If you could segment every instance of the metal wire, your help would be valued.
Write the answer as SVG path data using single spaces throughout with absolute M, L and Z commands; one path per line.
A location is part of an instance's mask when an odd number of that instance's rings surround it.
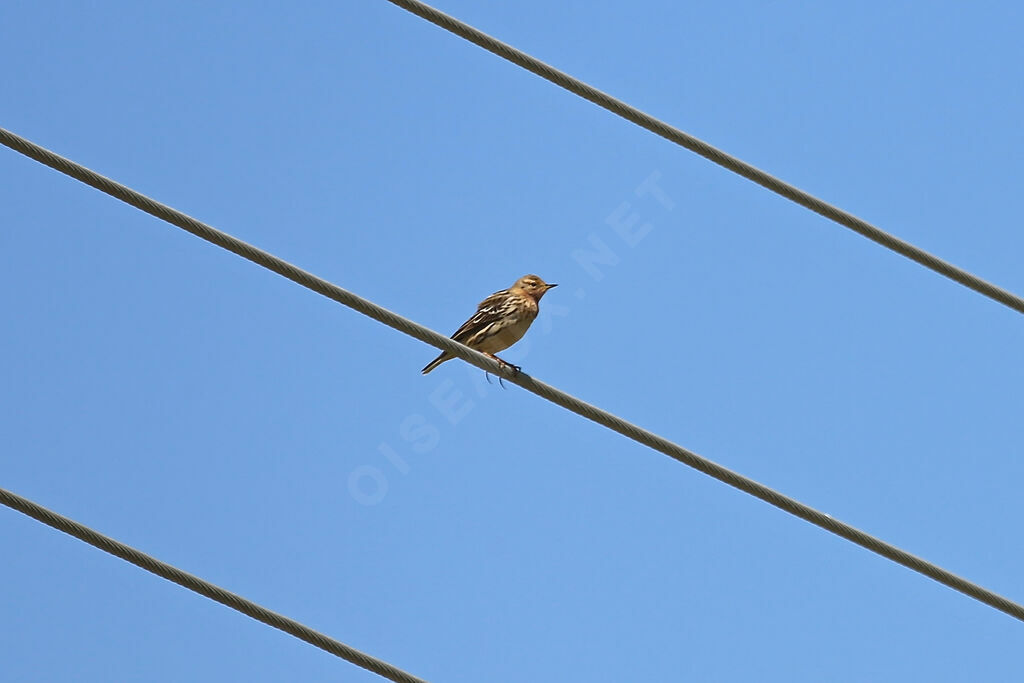
M 400 683 L 427 683 L 425 681 L 289 618 L 269 610 L 255 603 L 126 545 L 5 489 L 0 488 L 0 503 L 152 573 L 311 644 L 325 651 L 390 680 Z
M 525 373 L 512 374 L 493 360 L 432 330 L 390 311 L 286 262 L 281 259 L 158 202 L 10 132 L 0 128 L 0 143 L 52 168 L 273 271 L 299 284 L 364 314 L 399 331 L 414 337 L 486 371 L 500 376 L 545 399 L 653 449 L 817 526 L 1023 621 L 1024 606 L 1008 599 L 759 483 L 743 476 L 653 433 L 531 377 Z
M 693 152 L 776 193 L 868 238 L 877 243 L 1020 313 L 1024 313 L 1024 298 L 1006 290 L 952 264 L 778 178 L 603 92 L 477 29 L 418 0 L 387 0 L 392 3 L 521 67 L 627 120 Z

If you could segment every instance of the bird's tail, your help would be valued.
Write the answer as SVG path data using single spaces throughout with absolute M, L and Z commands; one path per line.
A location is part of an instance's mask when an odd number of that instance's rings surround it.
M 422 369 L 422 374 L 427 374 L 444 362 L 453 358 L 454 356 L 446 352 L 442 352 L 441 354 Z

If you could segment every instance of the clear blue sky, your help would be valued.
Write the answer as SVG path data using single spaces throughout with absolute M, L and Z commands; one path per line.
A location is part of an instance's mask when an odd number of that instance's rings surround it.
M 1022 317 L 587 103 L 383 1 L 350 3 L 7 3 L 0 12 L 0 124 L 426 325 L 450 334 L 484 297 L 530 271 L 558 284 L 515 359 L 527 372 L 1014 599 L 1023 600 Z M 0 149 L 0 291 L 6 324 L 0 342 L 1 485 L 432 681 L 1005 681 L 1019 677 L 1023 624 L 522 391 L 484 383 L 481 372 L 454 361 L 423 378 L 418 372 L 436 351 L 9 151 Z M 1019 3 L 577 2 L 445 0 L 439 8 L 1015 292 L 1024 292 L 1019 201 L 1024 165 L 1024 11 Z M 7 681 L 376 681 L 372 675 L 12 512 L 0 508 L 0 658 Z M 587 268 L 577 256 L 603 242 L 614 262 Z M 636 214 L 631 245 L 609 224 Z M 653 176 L 664 195 L 636 193 Z

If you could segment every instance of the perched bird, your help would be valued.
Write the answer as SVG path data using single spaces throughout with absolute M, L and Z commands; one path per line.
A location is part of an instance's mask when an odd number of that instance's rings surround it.
M 512 287 L 492 294 L 480 303 L 475 314 L 452 335 L 452 339 L 493 358 L 503 365 L 518 370 L 518 368 L 493 355 L 508 348 L 522 338 L 538 313 L 540 300 L 547 291 L 558 285 L 546 283 L 537 275 L 526 275 L 517 280 Z M 443 352 L 423 369 L 421 373 L 426 374 L 454 356 L 447 352 Z

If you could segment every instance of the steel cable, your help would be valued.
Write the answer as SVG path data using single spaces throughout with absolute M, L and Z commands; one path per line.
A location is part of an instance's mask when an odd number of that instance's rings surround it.
M 486 371 L 500 376 L 545 399 L 653 449 L 817 526 L 1023 621 L 1024 606 L 1006 598 L 757 482 L 732 471 L 668 440 L 540 381 L 524 373 L 512 374 L 493 360 L 440 334 L 286 262 L 281 259 L 158 202 L 10 132 L 0 128 L 0 143 L 52 168 L 226 249 L 382 323 L 460 358 Z
M 780 179 L 599 90 L 477 29 L 418 0 L 386 0 L 521 67 L 605 109 L 701 156 L 837 223 L 852 230 L 885 247 L 1018 312 L 1024 313 L 1024 299 L 1017 295 L 954 265 Z

